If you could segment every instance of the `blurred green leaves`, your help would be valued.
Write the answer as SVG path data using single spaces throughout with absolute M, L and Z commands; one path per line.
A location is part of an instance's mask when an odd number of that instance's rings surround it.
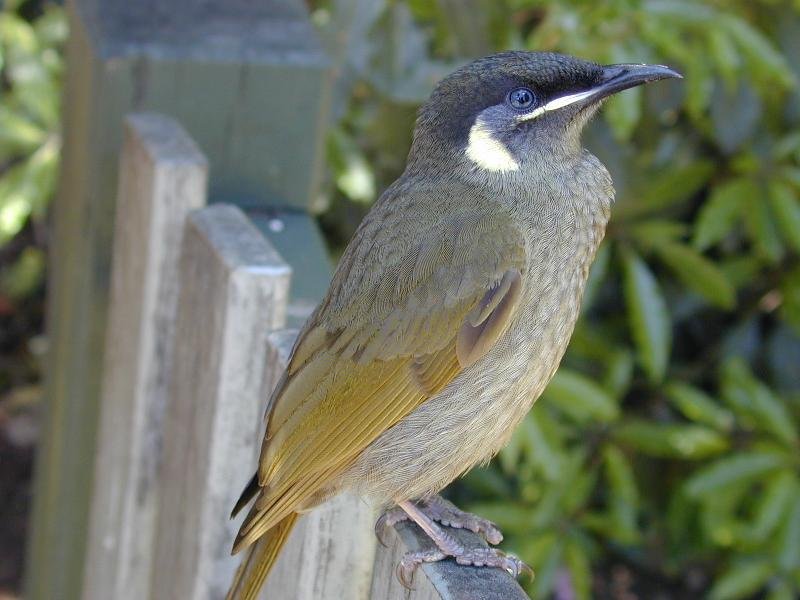
M 673 242 L 665 242 L 656 244 L 656 251 L 661 261 L 669 268 L 688 290 L 692 290 L 720 309 L 729 310 L 735 306 L 735 289 L 724 273 L 710 260 L 698 253 L 687 245 Z
M 665 386 L 664 390 L 673 406 L 688 420 L 707 425 L 723 432 L 730 432 L 734 424 L 734 414 L 727 410 L 702 391 L 685 383 L 674 382 Z
M 674 458 L 689 460 L 697 460 L 718 454 L 727 449 L 728 443 L 724 436 L 713 430 L 701 425 L 677 423 L 653 423 L 648 421 L 630 419 L 615 430 L 615 439 L 622 444 L 628 445 L 638 452 L 655 457 Z
M 697 250 L 702 251 L 723 240 L 732 230 L 739 220 L 745 213 L 745 208 L 750 198 L 758 195 L 758 190 L 750 179 L 741 178 L 729 181 L 714 187 L 708 199 L 701 207 L 694 226 L 692 244 Z
M 624 291 L 632 335 L 642 366 L 652 381 L 660 381 L 665 376 L 671 344 L 671 323 L 666 304 L 658 282 L 644 261 L 630 250 L 625 250 L 623 259 Z
M 641 538 L 637 523 L 639 507 L 639 495 L 632 466 L 625 454 L 617 447 L 610 445 L 604 449 L 603 456 L 606 482 L 608 486 L 610 510 L 610 522 L 612 528 L 609 532 L 619 543 L 628 544 L 636 543 Z
M 796 252 L 800 252 L 800 203 L 794 190 L 788 183 L 779 180 L 770 182 L 768 196 L 770 205 L 778 226 L 786 243 Z
M 43 221 L 48 203 L 54 192 L 58 169 L 60 144 L 59 129 L 59 105 L 61 93 L 62 59 L 60 49 L 66 37 L 66 20 L 61 7 L 49 4 L 44 6 L 44 12 L 31 22 L 16 13 L 17 2 L 6 2 L 0 13 L 0 250 L 22 231 L 31 219 Z M 36 290 L 43 277 L 43 254 L 39 248 L 27 247 L 17 254 L 15 261 L 0 273 L 0 295 L 17 300 Z
M 783 458 L 780 454 L 767 452 L 745 452 L 737 454 L 729 455 L 712 463 L 708 466 L 701 469 L 685 482 L 684 490 L 690 498 L 709 498 L 712 494 L 722 493 L 726 487 L 732 484 L 740 486 L 775 470 L 783 465 Z
M 658 596 L 653 579 L 669 582 L 677 597 L 786 599 L 800 597 L 800 368 L 791 361 L 800 354 L 800 121 L 796 40 L 800 39 L 800 5 L 766 0 L 718 3 L 681 0 L 630 0 L 608 3 L 537 0 L 396 1 L 330 0 L 316 4 L 350 34 L 342 63 L 349 99 L 335 125 L 330 148 L 334 210 L 327 218 L 342 224 L 343 206 L 362 207 L 399 175 L 409 146 L 414 111 L 441 74 L 475 55 L 496 49 L 521 48 L 567 52 L 603 62 L 658 62 L 678 68 L 686 79 L 619 94 L 585 133 L 587 146 L 610 168 L 618 195 L 607 237 L 592 268 L 581 319 L 562 367 L 492 467 L 471 472 L 454 491 L 466 505 L 504 527 L 509 547 L 534 566 L 538 576 L 529 589 L 539 599 L 568 583 L 573 598 L 597 596 L 596 580 L 620 563 L 634 572 L 641 598 Z M 684 573 L 700 574 L 692 585 Z M 346 241 L 357 218 L 340 237 Z
M 340 130 L 334 129 L 328 137 L 328 158 L 329 164 L 337 173 L 335 181 L 338 189 L 350 199 L 357 202 L 370 203 L 376 199 L 376 192 L 373 172 L 370 168 L 366 159 L 352 139 L 347 136 Z
M 737 358 L 729 361 L 723 366 L 721 388 L 723 397 L 738 414 L 743 425 L 766 434 L 771 438 L 781 442 L 789 449 L 796 448 L 798 444 L 798 433 L 797 424 L 789 413 L 788 405 L 763 383 L 755 378 L 745 363 Z

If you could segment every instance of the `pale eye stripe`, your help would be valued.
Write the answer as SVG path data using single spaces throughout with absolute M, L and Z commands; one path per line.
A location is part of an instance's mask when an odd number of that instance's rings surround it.
M 559 97 L 552 100 L 544 105 L 537 108 L 529 113 L 521 115 L 518 120 L 522 121 L 531 120 L 545 113 L 562 108 L 589 98 L 596 94 L 598 90 L 589 90 Z

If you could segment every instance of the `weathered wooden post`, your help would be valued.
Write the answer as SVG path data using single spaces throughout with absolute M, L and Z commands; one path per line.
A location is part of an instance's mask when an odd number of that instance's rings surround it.
M 26 599 L 75 598 L 81 595 L 95 448 L 109 280 L 114 207 L 123 116 L 132 111 L 154 110 L 177 118 L 209 158 L 211 182 L 209 200 L 235 202 L 250 212 L 291 264 L 302 250 L 304 269 L 295 280 L 290 313 L 299 322 L 306 307 L 313 306 L 328 283 L 329 270 L 322 240 L 309 214 L 315 210 L 323 128 L 328 100 L 327 62 L 300 0 L 229 0 L 221 4 L 198 0 L 68 0 L 71 35 L 68 46 L 62 173 L 54 211 L 48 327 L 50 350 L 47 362 L 45 423 L 37 461 L 31 536 L 28 549 Z
M 83 597 L 88 600 L 129 597 L 147 597 L 156 523 L 162 424 L 169 393 L 178 292 L 178 265 L 185 220 L 190 211 L 205 205 L 207 162 L 194 143 L 175 121 L 156 114 L 139 114 L 126 119 L 125 136 L 121 160 L 106 348 L 103 366 L 98 451 L 95 455 L 95 472 L 87 546 L 86 575 Z
M 290 269 L 239 209 L 225 204 L 203 209 L 190 215 L 185 232 L 180 270 L 180 294 L 171 380 L 171 394 L 164 431 L 164 452 L 159 494 L 158 534 L 155 547 L 150 550 L 154 560 L 152 589 L 148 598 L 163 600 L 214 600 L 224 597 L 238 561 L 229 554 L 237 526 L 226 518 L 242 487 L 251 477 L 259 450 L 266 394 L 262 386 L 269 332 L 284 324 Z

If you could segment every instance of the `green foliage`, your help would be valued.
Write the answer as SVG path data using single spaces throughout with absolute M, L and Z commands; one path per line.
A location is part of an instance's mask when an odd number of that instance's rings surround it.
M 611 226 L 590 277 L 582 317 L 563 365 L 545 394 L 492 466 L 474 471 L 452 491 L 462 503 L 505 527 L 508 545 L 538 571 L 529 591 L 542 599 L 567 582 L 575 599 L 596 596 L 592 577 L 620 564 L 632 571 L 639 597 L 655 597 L 664 585 L 679 597 L 786 599 L 800 597 L 800 177 L 800 4 L 774 1 L 691 2 L 684 0 L 624 0 L 606 3 L 541 0 L 392 1 L 332 0 L 316 2 L 315 18 L 331 41 L 347 103 L 337 107 L 332 142 L 332 210 L 324 219 L 329 230 L 344 243 L 365 207 L 400 173 L 409 144 L 414 111 L 439 76 L 474 55 L 510 47 L 562 51 L 604 62 L 659 62 L 679 68 L 686 80 L 627 92 L 612 99 L 587 132 L 586 143 L 611 170 L 618 193 Z
M 6 2 L 0 9 L 0 251 L 33 220 L 43 221 L 56 182 L 60 146 L 59 127 L 62 62 L 60 49 L 66 36 L 66 20 L 61 7 L 51 4 L 45 6 L 44 12 L 32 21 L 27 20 L 18 13 L 18 2 Z M 21 301 L 39 286 L 43 273 L 43 258 L 40 248 L 29 246 L 18 252 L 12 264 L 0 270 L 0 296 Z

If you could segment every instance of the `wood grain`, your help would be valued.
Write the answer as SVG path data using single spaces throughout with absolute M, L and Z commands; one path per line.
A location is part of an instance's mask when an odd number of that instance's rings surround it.
M 184 222 L 190 211 L 206 204 L 207 160 L 177 122 L 160 114 L 138 114 L 126 118 L 117 202 L 108 326 L 103 369 L 100 414 L 83 595 L 86 600 L 144 596 L 149 585 L 155 527 L 157 490 L 156 471 L 160 456 L 163 415 L 167 400 L 169 374 L 171 370 L 175 314 L 178 298 L 178 263 Z
M 155 565 L 150 598 L 162 600 L 212 599 L 223 598 L 237 562 L 229 553 L 238 523 L 226 518 L 240 491 L 251 475 L 257 454 L 265 393 L 263 384 L 268 332 L 284 324 L 290 269 L 239 209 L 225 205 L 216 205 L 194 212 L 187 221 L 180 267 L 181 288 L 178 309 L 170 404 L 166 420 Z
M 219 3 L 206 0 L 70 0 L 64 3 L 69 20 L 64 87 L 62 149 L 57 198 L 50 206 L 47 323 L 46 381 L 41 440 L 37 450 L 30 533 L 27 545 L 25 597 L 31 600 L 81 598 L 100 402 L 102 357 L 106 332 L 111 251 L 123 117 L 132 111 L 153 110 L 176 117 L 203 149 L 210 161 L 210 197 L 215 201 L 233 202 L 262 213 L 279 208 L 290 214 L 284 235 L 298 250 L 296 255 L 285 254 L 303 275 L 294 295 L 309 304 L 318 301 L 328 275 L 319 231 L 308 211 L 321 209 L 319 187 L 323 167 L 325 129 L 333 79 L 328 76 L 327 58 L 302 0 L 228 0 Z

